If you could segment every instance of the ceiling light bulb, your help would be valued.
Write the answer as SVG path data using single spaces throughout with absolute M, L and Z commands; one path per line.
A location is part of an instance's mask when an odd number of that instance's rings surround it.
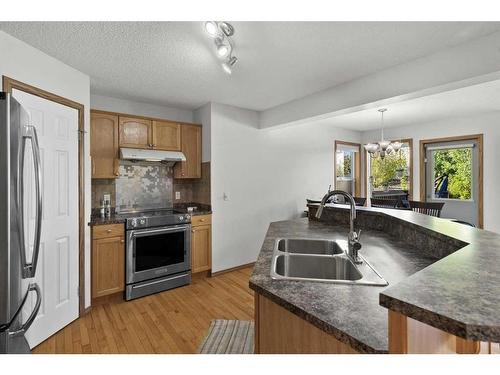
M 212 37 L 216 37 L 220 34 L 217 22 L 215 21 L 208 21 L 204 23 L 205 29 L 206 33 Z
M 222 64 L 222 66 L 224 70 L 227 74 L 231 74 L 232 72 L 232 68 L 236 63 L 239 60 L 234 56 L 232 57 Z
M 221 45 L 217 47 L 217 53 L 219 56 L 220 57 L 224 57 L 228 54 L 229 50 L 229 48 L 225 45 Z
M 226 43 L 220 38 L 217 38 L 215 42 L 218 56 L 221 57 L 225 57 L 229 54 L 230 50 L 230 46 Z
M 397 141 L 396 142 L 392 142 L 391 145 L 394 151 L 396 152 L 400 150 L 402 148 L 403 144 L 401 142 Z
M 222 66 L 224 70 L 227 74 L 231 74 L 232 73 L 232 69 L 231 68 L 227 62 L 224 62 L 222 65 Z

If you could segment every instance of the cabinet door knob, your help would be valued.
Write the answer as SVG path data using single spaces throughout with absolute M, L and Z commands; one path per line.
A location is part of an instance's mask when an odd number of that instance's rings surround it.
M 206 220 L 202 218 L 202 219 L 199 220 L 202 222 L 204 222 Z
M 114 175 L 119 176 L 119 173 L 117 172 L 114 173 L 116 174 Z
M 152 147 L 156 147 L 158 145 L 154 144 L 153 143 Z
M 119 242 L 124 243 L 124 240 L 123 239 Z
M 194 229 L 190 232 L 195 233 L 195 230 Z
M 109 229 L 108 228 L 107 233 L 111 233 L 112 231 L 113 230 Z

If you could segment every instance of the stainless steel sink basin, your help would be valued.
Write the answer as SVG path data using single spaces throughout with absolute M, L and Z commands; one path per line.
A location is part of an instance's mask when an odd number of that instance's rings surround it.
M 285 255 L 278 255 L 276 259 L 276 265 L 275 272 L 279 275 L 284 277 L 295 278 L 320 279 L 329 280 L 346 280 L 353 281 L 362 279 L 363 276 L 353 263 L 346 257 L 319 257 L 304 255 L 289 256 Z
M 388 285 L 387 281 L 362 257 L 362 264 L 354 264 L 347 255 L 347 242 L 343 240 L 302 239 L 292 238 L 282 238 L 276 240 L 274 249 L 271 272 L 271 278 L 278 280 L 287 280 L 308 281 L 325 282 L 343 284 L 361 285 L 384 286 Z
M 340 244 L 334 240 L 310 239 L 287 238 L 285 239 L 281 239 L 277 241 L 277 249 L 282 252 L 306 254 L 321 254 L 326 255 L 343 254 L 346 249 L 347 243 L 342 244 L 344 248 L 342 248 Z

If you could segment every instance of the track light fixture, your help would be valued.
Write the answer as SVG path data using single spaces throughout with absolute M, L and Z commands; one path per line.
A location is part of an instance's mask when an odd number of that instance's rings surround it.
M 216 47 L 216 53 L 219 58 L 226 59 L 221 64 L 224 71 L 229 74 L 232 74 L 232 69 L 238 60 L 238 57 L 233 56 L 234 44 L 231 38 L 234 34 L 235 31 L 233 26 L 227 22 L 221 21 L 206 21 L 204 24 L 205 31 L 210 37 L 214 38 L 214 42 Z

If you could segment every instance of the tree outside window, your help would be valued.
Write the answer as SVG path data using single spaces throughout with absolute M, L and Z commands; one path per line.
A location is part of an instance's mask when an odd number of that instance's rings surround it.
M 458 149 L 437 150 L 433 152 L 435 188 L 436 194 L 442 187 L 443 180 L 447 177 L 447 188 L 445 194 L 446 198 L 453 199 L 468 200 L 472 198 L 472 148 L 456 148 Z
M 371 182 L 374 190 L 380 191 L 383 190 L 409 190 L 409 175 L 410 153 L 411 151 L 408 143 L 404 143 L 403 147 L 397 152 L 386 155 L 384 159 L 377 157 L 371 159 L 370 170 Z
M 337 151 L 336 164 L 336 174 L 337 178 L 351 178 L 352 176 L 353 153 L 341 151 Z

